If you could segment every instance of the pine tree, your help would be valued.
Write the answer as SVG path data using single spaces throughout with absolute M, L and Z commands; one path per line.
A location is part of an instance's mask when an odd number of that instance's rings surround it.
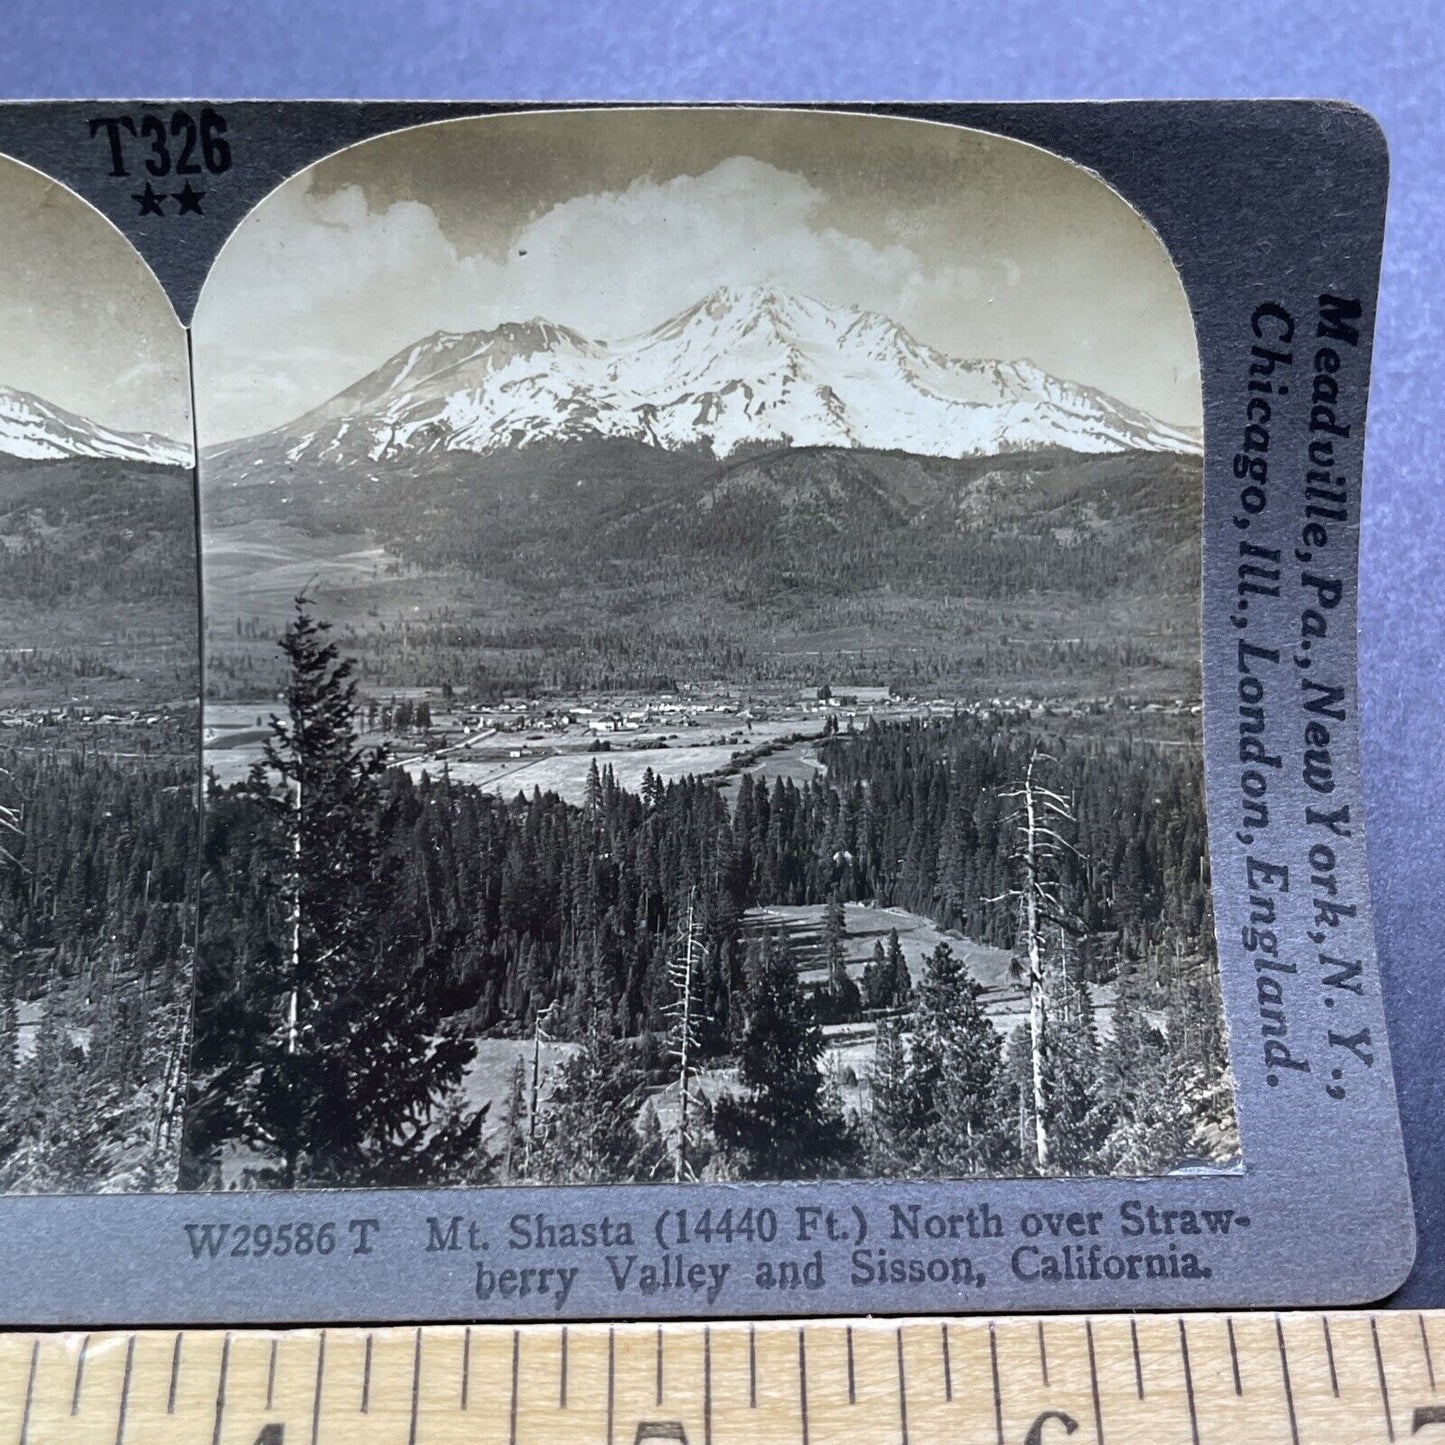
M 633 1169 L 633 1178 L 640 1182 L 648 1182 L 665 1179 L 672 1173 L 673 1160 L 655 1107 L 649 1102 L 644 1109 L 641 1127 L 641 1141 L 636 1154 Z
M 243 1136 L 280 1160 L 274 1184 L 288 1189 L 304 1182 L 361 1185 L 455 1182 L 487 1173 L 480 1142 L 484 1111 L 462 1109 L 457 1098 L 463 1072 L 475 1045 L 449 1030 L 438 1006 L 438 980 L 413 929 L 396 916 L 394 880 L 384 862 L 383 750 L 357 745 L 354 662 L 342 658 L 303 593 L 281 643 L 288 665 L 287 718 L 273 719 L 257 790 L 280 815 L 290 857 L 289 882 L 292 936 L 286 988 L 242 1107 Z
M 922 1126 L 919 1095 L 909 1074 L 908 1061 L 901 1030 L 894 1022 L 885 1020 L 879 1024 L 875 1038 L 875 1054 L 868 1075 L 870 1101 L 868 1151 L 873 1174 L 879 1177 L 898 1177 L 917 1172 L 920 1166 L 919 1136 Z
M 820 1073 L 823 1040 L 798 981 L 796 964 L 784 938 L 768 937 L 750 960 L 748 1018 L 739 1051 L 739 1078 L 749 1092 L 744 1098 L 724 1094 L 715 1105 L 713 1134 L 736 1174 L 746 1178 L 780 1180 L 828 1177 L 845 1172 L 857 1154 L 857 1140 Z
M 881 940 L 876 940 L 874 946 L 872 958 L 865 967 L 862 983 L 863 1007 L 872 1010 L 888 1007 L 892 997 L 892 979 L 884 946 Z
M 890 1009 L 904 1007 L 911 1001 L 913 991 L 911 975 L 904 956 L 896 927 L 891 930 L 886 950 L 881 940 L 875 942 L 873 958 L 865 970 L 863 985 L 863 999 L 865 1006 L 871 1009 Z
M 835 887 L 830 893 L 823 917 L 822 934 L 822 951 L 828 990 L 837 998 L 843 981 L 847 979 L 845 954 L 843 945 L 846 935 L 846 913 L 838 891 Z
M 945 1177 L 988 1172 L 998 1157 L 1004 1127 L 1001 1117 L 1002 1042 L 983 1009 L 981 988 L 946 942 L 940 942 L 928 959 L 919 984 L 909 1074 L 921 1119 L 920 1144 L 929 1172 Z
M 58 1022 L 53 1008 L 48 1008 L 37 1027 L 33 1052 L 20 1069 L 15 1097 L 16 1145 L 0 1176 L 0 1189 L 18 1193 L 94 1192 L 105 1173 L 105 1151 L 112 1129 L 116 1102 L 105 1089 L 89 1089 L 84 1054 Z
M 821 950 L 825 973 L 824 997 L 818 999 L 821 1017 L 830 1023 L 856 1018 L 862 1005 L 862 995 L 847 971 L 844 943 L 846 936 L 846 911 L 836 886 L 830 892 L 823 916 L 821 935 Z
M 666 1171 L 667 1150 L 660 1133 L 645 1135 L 638 1128 L 646 1091 L 644 1075 L 632 1051 L 614 1035 L 599 1009 L 594 1014 L 581 1048 L 559 1067 L 541 1110 L 540 1129 L 530 1158 L 530 1177 L 550 1184 L 589 1184 L 645 1182 Z
M 0 1035 L 0 1171 L 4 1170 L 17 1147 L 19 1135 L 18 1103 L 21 1060 L 19 1045 L 19 1014 L 17 990 L 18 959 L 12 956 L 12 940 L 5 936 L 0 942 Z M 0 833 L 22 837 L 19 807 L 0 803 Z M 0 871 L 12 875 L 20 875 L 24 872 L 11 850 L 0 843 Z M 8 771 L 0 769 L 0 776 L 8 782 L 11 776 Z
M 1050 1040 L 1048 1097 L 1050 1106 L 1049 1132 L 1053 1145 L 1053 1166 L 1058 1173 L 1083 1174 L 1097 1171 L 1098 1154 L 1110 1125 L 1110 1111 L 1100 1098 L 1100 1050 L 1092 1003 L 1086 984 L 1076 976 L 1077 964 L 1071 959 L 1067 939 L 1061 929 L 1058 941 L 1059 955 L 1049 989 Z
M 1136 1004 L 1127 980 L 1121 980 L 1113 1017 L 1113 1034 L 1102 1051 L 1100 1070 L 1100 1097 L 1112 1116 L 1112 1126 L 1099 1155 L 1101 1164 L 1109 1171 L 1122 1174 L 1154 1174 L 1166 1172 L 1190 1156 L 1194 1129 L 1184 1085 L 1184 1072 L 1171 1056 L 1167 1040 Z
M 1225 1159 L 1238 1155 L 1239 1144 L 1232 1075 L 1230 1069 L 1218 976 L 1207 960 L 1196 956 L 1180 960 L 1180 974 L 1166 1014 L 1166 1031 L 1195 1130 L 1190 1152 L 1202 1158 Z
M 890 931 L 887 955 L 887 961 L 890 974 L 891 994 L 890 1004 L 894 1007 L 902 1007 L 908 1004 L 913 996 L 913 985 L 911 976 L 896 927 Z

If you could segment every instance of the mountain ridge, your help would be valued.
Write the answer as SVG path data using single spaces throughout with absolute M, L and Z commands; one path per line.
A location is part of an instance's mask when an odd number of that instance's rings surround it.
M 159 434 L 106 427 L 21 388 L 0 385 L 0 457 L 36 461 L 88 458 L 143 462 L 165 466 L 192 466 L 193 457 L 190 445 Z
M 724 287 L 643 334 L 605 343 L 540 317 L 470 332 L 437 331 L 404 348 L 324 403 L 277 430 L 207 448 L 207 453 L 243 476 L 255 467 L 316 462 L 343 471 L 412 456 L 451 451 L 485 454 L 548 443 L 607 438 L 629 439 L 672 451 L 700 448 L 721 461 L 755 446 L 838 446 L 956 458 L 1058 447 L 1084 454 L 1136 451 L 1198 454 L 1198 439 L 1087 386 L 1061 380 L 1026 360 L 961 360 L 924 345 L 882 313 L 831 306 L 769 287 Z

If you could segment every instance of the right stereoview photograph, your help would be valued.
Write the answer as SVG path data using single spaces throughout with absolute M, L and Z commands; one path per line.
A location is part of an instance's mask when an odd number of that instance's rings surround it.
M 193 320 L 205 649 L 203 838 L 194 1035 L 181 1186 L 192 1189 L 1165 1174 L 1236 1167 L 1239 1150 L 1211 915 L 1201 737 L 1201 390 L 1191 311 L 1169 255 L 1140 215 L 1093 174 L 1033 146 L 954 126 L 826 112 L 652 110 L 488 116 L 414 128 L 354 146 L 292 177 L 248 216 L 215 262 Z

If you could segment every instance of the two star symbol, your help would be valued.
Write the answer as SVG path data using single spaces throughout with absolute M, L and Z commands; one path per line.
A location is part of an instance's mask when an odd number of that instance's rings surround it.
M 140 217 L 165 215 L 164 203 L 168 196 L 179 203 L 177 215 L 191 214 L 202 215 L 201 201 L 206 192 L 196 190 L 188 179 L 181 191 L 172 193 L 157 192 L 149 181 L 142 192 L 133 194 L 133 199 L 138 203 Z

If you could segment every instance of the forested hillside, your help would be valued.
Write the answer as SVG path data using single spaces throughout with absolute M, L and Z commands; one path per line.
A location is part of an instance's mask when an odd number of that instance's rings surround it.
M 1195 747 L 1048 738 L 1022 719 L 887 723 L 833 738 L 821 752 L 828 772 L 810 784 L 744 780 L 733 808 L 713 782 L 692 779 L 625 792 L 600 768 L 581 807 L 541 793 L 508 801 L 442 779 L 414 781 L 357 748 L 341 717 L 355 697 L 350 665 L 332 653 L 308 675 L 342 674 L 326 712 L 335 760 L 305 764 L 318 783 L 301 787 L 301 826 L 331 840 L 314 866 L 349 879 L 339 897 L 301 853 L 301 887 L 323 890 L 336 941 L 317 923 L 317 956 L 360 950 L 368 961 L 349 974 L 327 962 L 328 989 L 388 967 L 413 981 L 399 1008 L 408 1028 L 457 1041 L 432 1104 L 454 1110 L 471 1038 L 546 1030 L 583 1046 L 575 1076 L 558 1080 L 558 1108 L 587 1086 L 642 1104 L 648 1085 L 663 1082 L 680 938 L 695 945 L 697 1046 L 704 1057 L 737 1061 L 746 1090 L 720 1117 L 714 1169 L 745 1173 L 770 1167 L 737 1109 L 769 1094 L 768 1061 L 802 1047 L 817 1064 L 819 1023 L 862 1017 L 869 1002 L 844 978 L 807 998 L 784 940 L 744 934 L 743 913 L 758 904 L 864 900 L 907 906 L 971 937 L 1023 952 L 1018 904 L 1005 898 L 1018 877 L 1019 825 L 1009 798 L 1037 754 L 1049 758 L 1049 787 L 1071 798 L 1072 832 L 1055 881 L 1066 924 L 1047 945 L 1054 1069 L 1074 1071 L 1049 1092 L 1057 1107 L 1090 1110 L 1089 1131 L 1058 1120 L 1074 1151 L 1057 1153 L 1054 1167 L 1148 1169 L 1231 1152 L 1232 1124 L 1207 895 L 1200 757 Z M 196 1078 L 201 1101 L 190 1137 L 192 1178 L 215 1180 L 227 1142 L 256 1137 L 256 1066 L 276 1045 L 296 982 L 287 893 L 295 884 L 288 793 L 274 787 L 284 748 L 250 784 L 210 791 L 206 812 Z M 988 1089 L 989 1139 L 964 1172 L 1031 1168 L 1017 1141 L 1030 1130 L 1018 1061 L 985 1035 L 966 1049 L 999 1056 Z M 925 1167 L 930 1156 L 908 1129 L 841 1117 L 823 1130 L 833 1142 L 803 1173 Z M 931 989 L 969 992 L 942 957 L 921 982 L 883 998 L 897 1053 L 882 1061 L 898 1076 L 877 1097 L 904 1089 Z M 1107 1043 L 1095 1032 L 1083 983 L 1111 981 L 1123 1023 Z M 938 1111 L 920 1076 L 907 1084 L 913 1115 Z M 474 1153 L 445 1167 L 484 1180 L 496 1165 Z M 957 1000 L 929 1007 L 971 1029 L 976 1010 Z M 357 839 L 345 866 L 337 861 L 337 830 Z M 365 941 L 340 925 L 352 915 L 371 920 Z M 296 748 L 295 680 L 292 714 L 277 738 Z M 600 1049 L 611 1062 L 586 1086 Z
M 179 468 L 96 456 L 36 462 L 0 457 L 0 621 L 7 644 L 0 652 L 0 704 L 59 706 L 76 702 L 153 707 L 163 703 L 193 704 L 199 681 L 196 556 L 191 472 Z
M 0 963 L 0 1191 L 33 1193 L 173 1189 L 179 1148 L 190 1007 L 196 871 L 196 764 L 186 750 L 195 737 L 194 710 L 151 739 L 152 755 L 117 757 L 56 723 L 14 729 L 0 752 L 0 802 L 9 824 L 0 836 L 0 921 L 4 945 Z
M 816 682 L 819 675 L 917 690 L 1090 696 L 1125 688 L 1178 697 L 1197 690 L 1199 472 L 1197 458 L 1164 453 L 1087 456 L 1055 450 L 959 460 L 829 448 L 769 450 L 718 462 L 703 453 L 600 440 L 488 454 L 444 453 L 332 475 L 302 465 L 248 479 L 218 462 L 203 480 L 208 554 L 208 686 L 215 697 L 253 696 L 281 685 L 277 648 L 297 575 L 309 566 L 369 684 L 389 687 L 447 683 L 489 693 L 666 686 L 723 675 L 736 682 Z

